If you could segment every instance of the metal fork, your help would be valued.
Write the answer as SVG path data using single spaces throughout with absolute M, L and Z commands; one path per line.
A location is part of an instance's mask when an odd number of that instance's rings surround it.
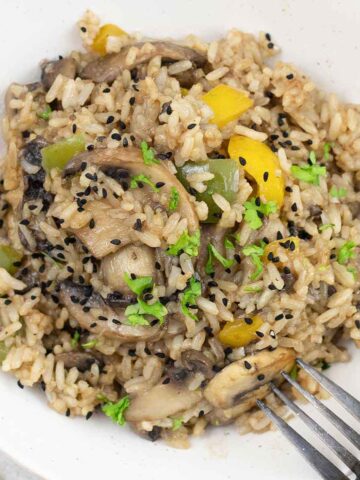
M 337 467 L 290 426 L 262 401 L 258 400 L 257 405 L 272 421 L 284 435 L 300 452 L 318 473 L 326 480 L 348 480 L 350 477 L 341 472 Z M 320 438 L 341 460 L 350 470 L 349 475 L 356 474 L 356 480 L 360 480 L 360 457 L 357 458 L 326 431 L 272 383 L 270 383 L 271 390 L 312 430 L 317 434 Z M 360 420 L 360 402 L 324 375 L 301 359 L 296 359 L 297 365 L 301 367 L 339 402 L 355 419 Z M 302 387 L 288 374 L 282 371 L 282 377 L 288 382 L 313 405 L 360 451 L 360 434 L 358 433 L 315 397 Z

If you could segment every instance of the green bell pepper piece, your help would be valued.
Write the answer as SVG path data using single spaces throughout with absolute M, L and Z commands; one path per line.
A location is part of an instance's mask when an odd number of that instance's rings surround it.
M 49 173 L 51 169 L 57 168 L 62 171 L 66 165 L 75 155 L 84 151 L 85 149 L 85 142 L 84 138 L 80 135 L 75 135 L 68 138 L 47 146 L 41 150 L 42 158 L 42 165 L 44 169 Z
M 189 162 L 178 168 L 177 177 L 188 191 L 190 186 L 186 178 L 189 174 L 209 172 L 214 174 L 214 178 L 206 182 L 207 188 L 205 192 L 201 193 L 197 192 L 195 197 L 199 201 L 203 201 L 208 205 L 209 211 L 208 217 L 203 223 L 217 223 L 220 217 L 221 211 L 212 198 L 213 193 L 219 193 L 231 203 L 235 201 L 239 186 L 239 164 L 238 160 L 232 159 L 207 159 L 207 161 L 199 163 Z

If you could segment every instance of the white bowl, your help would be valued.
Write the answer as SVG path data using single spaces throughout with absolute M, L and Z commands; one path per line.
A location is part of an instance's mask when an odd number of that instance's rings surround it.
M 230 28 L 235 27 L 251 32 L 268 31 L 283 49 L 283 58 L 298 65 L 324 87 L 338 93 L 342 99 L 360 103 L 360 83 L 358 77 L 360 54 L 360 37 L 358 31 L 360 12 L 357 0 L 304 0 L 297 2 L 289 0 L 164 0 L 127 2 L 123 0 L 27 0 L 2 0 L 0 22 L 0 91 L 2 95 L 10 81 L 29 82 L 39 77 L 38 61 L 46 57 L 51 58 L 81 46 L 74 24 L 88 6 L 106 21 L 115 22 L 129 31 L 140 30 L 151 36 L 181 36 L 190 32 L 210 38 L 224 34 Z M 314 480 L 319 478 L 278 432 L 241 436 L 232 428 L 210 429 L 203 438 L 193 439 L 191 449 L 186 451 L 170 449 L 162 443 L 153 444 L 139 438 L 126 427 L 122 429 L 100 415 L 94 416 L 90 421 L 64 418 L 46 407 L 45 397 L 35 390 L 18 388 L 14 378 L 0 373 L 0 451 L 0 474 L 5 480 L 38 478 L 36 474 L 49 480 L 98 480 L 104 478 L 118 478 L 156 480 L 205 478 L 209 480 L 238 480 L 242 478 L 278 480 Z M 333 366 L 329 371 L 329 375 L 356 396 L 360 398 L 360 386 L 358 370 L 360 355 L 354 351 L 353 363 Z M 318 445 L 296 419 L 292 424 Z M 26 469 L 20 471 L 4 453 L 10 456 Z M 349 418 L 339 407 L 338 412 L 345 418 Z M 321 451 L 329 454 L 324 446 L 320 446 Z

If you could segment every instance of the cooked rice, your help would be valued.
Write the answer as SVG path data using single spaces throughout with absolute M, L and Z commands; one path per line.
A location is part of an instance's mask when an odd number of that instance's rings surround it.
M 360 140 L 360 106 L 343 104 L 333 95 L 318 90 L 312 81 L 291 64 L 278 62 L 271 68 L 266 61 L 279 50 L 269 47 L 267 38 L 232 30 L 222 39 L 208 43 L 190 35 L 184 43 L 207 57 L 209 70 L 196 69 L 194 83 L 185 95 L 175 75 L 185 74 L 194 67 L 189 59 L 163 65 L 158 54 L 136 71 L 125 68 L 111 84 L 58 74 L 47 91 L 41 83 L 9 86 L 3 130 L 8 147 L 2 173 L 1 218 L 2 244 L 11 245 L 25 255 L 14 277 L 0 267 L 0 351 L 6 351 L 1 370 L 14 374 L 22 386 L 42 386 L 50 406 L 61 414 L 86 416 L 102 403 L 104 397 L 114 402 L 126 394 L 134 398 L 167 381 L 172 369 L 184 369 L 183 353 L 191 349 L 202 354 L 216 373 L 231 363 L 265 349 L 288 348 L 316 366 L 350 359 L 339 339 L 352 339 L 360 346 L 358 258 L 343 266 L 336 260 L 336 252 L 348 240 L 360 245 L 359 198 Z M 259 230 L 252 230 L 244 220 L 244 204 L 253 195 L 253 184 L 241 170 L 237 198 L 232 204 L 218 191 L 211 197 L 222 213 L 218 226 L 236 233 L 236 251 L 227 251 L 227 258 L 239 257 L 243 247 L 265 238 L 269 241 L 299 235 L 301 253 L 293 257 L 287 249 L 278 253 L 280 263 L 293 266 L 292 288 L 287 287 L 280 265 L 269 261 L 259 279 L 251 279 L 252 259 L 242 256 L 229 273 L 216 267 L 215 278 L 205 277 L 202 294 L 190 311 L 199 318 L 197 322 L 180 311 L 178 297 L 201 267 L 187 254 L 169 258 L 163 251 L 190 229 L 189 218 L 178 212 L 166 212 L 167 196 L 159 191 L 156 202 L 142 203 L 135 191 L 89 163 L 79 175 L 65 180 L 57 169 L 44 178 L 44 188 L 50 200 L 46 210 L 41 196 L 24 202 L 24 175 L 37 175 L 39 168 L 23 156 L 29 143 L 41 137 L 50 144 L 76 134 L 84 136 L 88 150 L 105 148 L 123 152 L 145 140 L 151 145 L 171 175 L 187 161 L 204 162 L 208 156 L 224 154 L 228 140 L 234 133 L 268 144 L 277 155 L 287 188 L 282 211 L 271 214 Z M 87 202 L 107 198 L 113 225 L 128 221 L 132 244 L 162 251 L 157 260 L 167 282 L 155 286 L 151 303 L 162 297 L 169 312 L 164 333 L 152 340 L 127 341 L 81 329 L 78 320 L 61 301 L 58 287 L 68 279 L 90 285 L 105 298 L 114 291 L 103 280 L 99 263 L 73 232 L 90 226 L 94 216 L 91 207 L 79 208 L 80 192 L 87 191 Z M 134 428 L 154 439 L 159 435 L 177 446 L 186 444 L 186 434 L 200 435 L 208 425 L 235 421 L 242 431 L 264 431 L 271 424 L 261 412 L 243 407 L 241 403 L 231 410 L 216 408 L 201 395 L 196 404 L 171 416 L 134 422 Z M 255 103 L 239 120 L 228 123 L 223 129 L 211 122 L 212 112 L 201 95 L 221 82 L 248 93 Z M 219 341 L 218 334 L 227 322 L 257 314 L 263 319 L 257 340 L 244 347 L 229 349 Z M 312 150 L 321 157 L 325 142 L 331 142 L 326 177 L 321 177 L 319 186 L 297 181 L 291 174 L 291 166 L 307 159 Z M 78 24 L 85 51 L 70 53 L 79 71 L 97 56 L 90 49 L 101 25 L 97 17 L 88 10 Z M 124 64 L 128 66 L 154 48 L 149 42 L 136 46 L 140 36 L 108 37 L 106 52 L 118 52 L 130 45 Z M 192 189 L 203 193 L 214 176 L 209 172 L 194 172 L 186 178 Z M 63 359 L 74 350 L 94 356 L 87 369 L 66 365 Z M 187 390 L 201 393 L 209 380 L 202 370 L 193 375 Z M 200 222 L 208 217 L 208 205 L 191 195 L 190 202 Z M 283 416 L 287 412 L 274 395 L 260 387 L 259 394 Z M 302 371 L 298 380 L 315 394 L 322 393 Z M 50 102 L 53 110 L 48 121 L 38 116 Z M 346 189 L 346 197 L 333 198 L 330 188 Z M 174 417 L 181 418 L 182 426 L 173 432 Z M 79 331 L 80 343 L 74 344 L 74 333 Z M 328 229 L 318 230 L 320 224 L 332 224 Z M 121 249 L 114 243 L 108 253 Z

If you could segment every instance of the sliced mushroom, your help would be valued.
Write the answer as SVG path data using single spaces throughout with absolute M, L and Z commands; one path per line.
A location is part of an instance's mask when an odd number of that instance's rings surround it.
M 206 398 L 214 407 L 222 409 L 226 409 L 234 407 L 241 401 L 244 396 L 270 381 L 282 371 L 289 371 L 294 364 L 295 356 L 293 350 L 282 348 L 278 348 L 270 352 L 266 350 L 260 352 L 252 356 L 248 356 L 227 366 L 210 381 L 204 392 Z M 250 369 L 246 368 L 244 361 L 251 365 Z
M 129 219 L 116 219 L 112 217 L 113 208 L 107 201 L 89 201 L 85 206 L 85 210 L 90 212 L 95 223 L 94 229 L 87 226 L 72 230 L 79 239 L 89 250 L 93 256 L 100 259 L 118 250 L 119 246 L 124 246 L 135 240 L 133 233 L 132 225 L 129 223 Z M 120 241 L 119 245 L 112 243 L 115 239 Z
M 106 171 L 110 170 L 114 176 L 114 169 L 119 169 L 123 179 L 126 171 L 132 176 L 134 175 L 143 174 L 150 178 L 155 183 L 163 181 L 164 185 L 161 189 L 161 192 L 170 195 L 171 188 L 175 187 L 179 193 L 180 198 L 179 205 L 179 213 L 185 218 L 187 218 L 189 231 L 193 234 L 199 227 L 198 219 L 189 195 L 185 189 L 175 176 L 171 173 L 161 164 L 157 164 L 145 165 L 140 149 L 134 148 L 120 148 L 115 150 L 111 149 L 98 149 L 93 151 L 81 153 L 73 158 L 67 165 L 64 171 L 64 175 L 70 175 L 80 170 L 82 163 L 90 163 L 98 166 Z M 145 186 L 141 191 L 141 195 L 153 195 Z
M 134 274 L 137 276 L 149 276 L 154 277 L 156 271 L 155 266 L 155 255 L 154 250 L 144 245 L 140 246 L 132 245 L 128 245 L 117 252 L 107 256 L 101 261 L 101 271 L 103 279 L 107 285 L 114 289 L 119 290 L 123 293 L 131 294 L 131 291 L 124 280 L 125 273 L 130 274 Z
M 224 244 L 224 240 L 227 233 L 227 230 L 221 227 L 217 224 L 214 225 L 204 224 L 201 227 L 201 243 L 198 257 L 197 258 L 196 268 L 200 275 L 200 276 L 205 277 L 206 275 L 205 270 L 205 266 L 208 259 L 208 244 L 211 243 L 223 256 L 225 252 Z M 218 267 L 215 263 L 215 272 Z M 223 270 L 222 268 L 219 272 L 220 274 Z
M 130 70 L 144 63 L 148 62 L 156 56 L 161 56 L 164 63 L 166 64 L 182 60 L 190 60 L 195 68 L 201 68 L 205 66 L 207 62 L 206 57 L 193 49 L 168 42 L 154 41 L 156 42 L 146 42 L 147 45 L 151 45 L 153 47 L 140 50 L 145 44 L 144 42 L 125 47 L 118 53 L 111 53 L 90 62 L 80 73 L 80 77 L 86 79 L 90 79 L 97 83 L 105 82 L 110 83 L 114 81 L 122 71 L 126 69 Z M 129 51 L 132 47 L 137 47 L 140 51 L 133 61 L 129 63 L 127 58 Z
M 206 379 L 213 378 L 214 374 L 212 367 L 213 365 L 210 359 L 203 354 L 204 353 L 192 349 L 184 351 L 181 355 L 181 359 L 184 367 L 194 373 L 199 372 L 203 374 Z
M 165 330 L 165 327 L 158 324 L 154 326 L 133 326 L 127 325 L 124 310 L 111 308 L 98 293 L 94 292 L 91 286 L 87 285 L 79 285 L 67 280 L 62 283 L 60 287 L 60 298 L 72 317 L 77 320 L 81 328 L 85 329 L 96 335 L 101 336 L 116 338 L 124 342 L 135 342 L 141 340 L 156 340 L 160 338 Z
M 95 362 L 99 366 L 100 370 L 104 367 L 104 362 L 101 358 L 100 355 L 86 352 L 65 352 L 56 355 L 56 361 L 63 361 L 65 369 L 70 369 L 75 367 L 82 373 L 90 369 Z
M 169 384 L 165 385 L 157 385 L 146 392 L 134 398 L 125 414 L 126 420 L 131 422 L 150 421 L 158 420 L 178 414 L 196 405 L 202 399 L 202 394 L 198 391 L 190 391 L 184 387 Z
M 45 62 L 42 66 L 42 71 L 41 80 L 44 86 L 45 90 L 49 89 L 58 75 L 60 74 L 71 79 L 74 79 L 76 74 L 76 62 L 72 57 L 68 57 L 53 61 Z

